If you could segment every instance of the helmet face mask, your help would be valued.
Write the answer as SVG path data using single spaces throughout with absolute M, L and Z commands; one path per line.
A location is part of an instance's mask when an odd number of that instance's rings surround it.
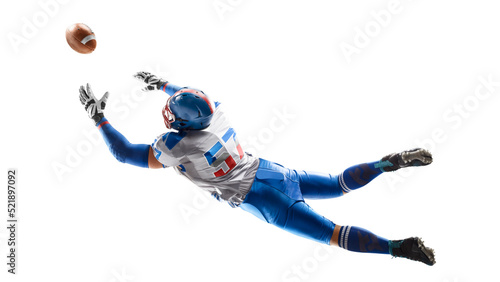
M 213 115 L 215 106 L 211 100 L 201 91 L 195 89 L 183 88 L 169 98 L 162 112 L 165 124 L 168 129 L 185 130 L 201 130 L 209 126 Z
M 162 112 L 164 119 L 165 124 L 168 129 L 170 129 L 172 128 L 172 124 L 175 120 L 175 116 L 172 112 L 169 105 L 171 100 L 173 96 L 171 96 L 167 101 L 167 102 Z

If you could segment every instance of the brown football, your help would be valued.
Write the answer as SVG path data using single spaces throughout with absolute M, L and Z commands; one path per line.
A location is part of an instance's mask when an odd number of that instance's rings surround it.
M 72 25 L 67 28 L 66 33 L 66 39 L 68 43 L 72 49 L 79 53 L 86 54 L 92 53 L 96 47 L 96 41 L 94 32 L 86 25 L 82 23 L 78 23 Z

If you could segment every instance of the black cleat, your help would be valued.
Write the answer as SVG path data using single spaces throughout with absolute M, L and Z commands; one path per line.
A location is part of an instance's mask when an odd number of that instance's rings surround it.
M 416 261 L 419 261 L 426 264 L 431 266 L 436 263 L 435 259 L 434 250 L 425 246 L 423 241 L 419 238 L 415 237 L 407 238 L 408 239 L 394 241 L 390 241 L 390 254 L 395 257 L 401 257 Z
M 433 160 L 432 155 L 429 151 L 419 148 L 410 150 L 401 152 L 402 153 L 395 153 L 388 155 L 381 159 L 379 163 L 374 166 L 380 169 L 385 172 L 395 171 L 401 168 L 413 166 L 423 166 L 431 164 Z

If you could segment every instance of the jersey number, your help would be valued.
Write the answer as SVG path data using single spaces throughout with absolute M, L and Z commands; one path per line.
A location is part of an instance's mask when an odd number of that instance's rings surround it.
M 236 165 L 235 161 L 229 152 L 228 152 L 226 147 L 222 145 L 222 144 L 219 140 L 211 149 L 204 154 L 205 157 L 209 165 L 213 167 L 219 167 L 224 162 L 228 168 L 226 172 L 221 168 L 214 173 L 214 177 L 220 177 L 225 175 L 231 171 Z M 230 139 L 234 140 L 237 149 L 241 160 L 243 157 L 243 151 L 239 143 L 236 138 L 236 134 L 233 129 L 234 128 L 229 128 L 223 136 L 222 139 L 225 145 Z M 222 149 L 223 151 L 217 159 L 215 155 L 221 151 Z

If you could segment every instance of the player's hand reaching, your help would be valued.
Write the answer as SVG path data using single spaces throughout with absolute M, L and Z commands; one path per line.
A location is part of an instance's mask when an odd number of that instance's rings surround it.
M 80 92 L 80 100 L 82 104 L 87 112 L 89 117 L 94 120 L 97 125 L 104 116 L 103 111 L 104 111 L 109 94 L 107 91 L 100 100 L 97 100 L 94 95 L 89 84 L 87 82 L 86 89 L 81 85 L 79 91 Z
M 146 91 L 159 90 L 167 81 L 163 79 L 157 77 L 157 76 L 150 73 L 141 71 L 135 74 L 134 77 L 148 85 L 141 90 Z

